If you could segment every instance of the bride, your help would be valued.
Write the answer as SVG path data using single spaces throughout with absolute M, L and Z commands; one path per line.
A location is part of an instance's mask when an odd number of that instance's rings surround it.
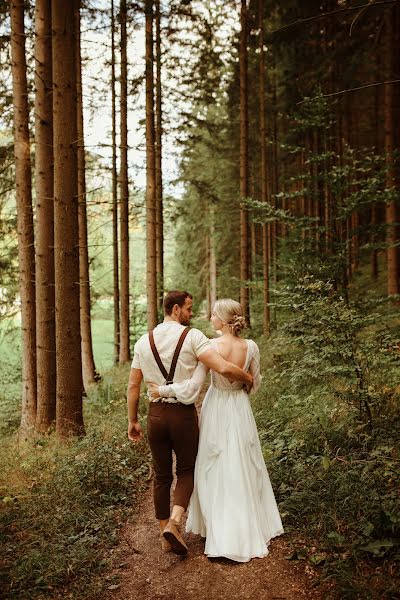
M 233 382 L 212 371 L 211 384 L 203 402 L 200 418 L 200 438 L 195 470 L 195 482 L 188 512 L 186 531 L 198 534 L 206 538 L 205 553 L 208 557 L 223 557 L 240 562 L 246 562 L 255 557 L 265 557 L 268 553 L 268 546 L 271 539 L 283 533 L 281 520 L 262 453 L 255 422 L 252 412 L 247 391 L 240 382 Z M 253 386 L 249 394 L 256 392 L 260 385 L 259 349 L 254 341 L 240 338 L 239 334 L 245 325 L 241 304 L 231 299 L 223 299 L 216 302 L 212 314 L 211 321 L 214 329 L 223 333 L 218 339 L 211 340 L 212 345 L 224 359 L 250 371 L 253 377 Z M 200 362 L 191 379 L 165 386 L 151 386 L 151 396 L 174 396 L 184 404 L 193 403 L 202 388 L 208 370 Z

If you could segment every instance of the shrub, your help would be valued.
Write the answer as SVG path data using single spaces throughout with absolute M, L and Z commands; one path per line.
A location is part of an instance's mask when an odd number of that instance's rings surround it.
M 396 321 L 390 328 L 388 315 L 378 312 L 376 303 L 359 302 L 349 305 L 332 288 L 331 284 L 306 277 L 291 289 L 287 288 L 282 291 L 285 307 L 291 317 L 271 339 L 260 342 L 264 366 L 263 386 L 254 400 L 254 410 L 266 459 L 286 530 L 299 532 L 309 540 L 307 558 L 314 565 L 321 564 L 321 577 L 336 581 L 337 598 L 392 598 L 398 583 L 400 520 L 400 502 L 396 482 L 399 465 L 398 452 L 400 432 L 398 373 L 399 355 L 396 349 Z
M 79 599 L 94 597 L 106 583 L 99 575 L 108 565 L 106 550 L 117 543 L 119 528 L 124 520 L 125 511 L 135 507 L 149 472 L 149 455 L 146 443 L 132 446 L 126 438 L 125 400 L 120 389 L 126 386 L 126 369 L 122 374 L 115 368 L 116 385 L 112 385 L 111 374 L 98 386 L 93 388 L 87 400 L 88 435 L 82 439 L 73 439 L 61 446 L 54 437 L 38 438 L 35 443 L 18 448 L 11 445 L 8 451 L 8 458 L 11 464 L 2 487 L 0 554 L 2 566 L 1 585 L 7 597 L 24 600 L 36 598 L 62 598 L 68 588 L 69 597 Z

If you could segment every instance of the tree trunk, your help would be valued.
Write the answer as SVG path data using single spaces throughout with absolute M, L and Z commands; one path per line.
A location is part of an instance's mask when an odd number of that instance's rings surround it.
M 96 370 L 93 352 L 91 325 L 91 308 L 88 242 L 86 196 L 85 163 L 84 130 L 82 89 L 80 31 L 80 0 L 77 0 L 76 21 L 76 58 L 77 100 L 77 152 L 78 174 L 78 207 L 79 235 L 80 311 L 81 343 L 83 381 L 85 389 L 92 383 L 101 380 Z
M 215 240 L 215 219 L 214 208 L 212 205 L 210 209 L 209 248 L 209 285 L 210 307 L 210 316 L 217 299 L 217 270 L 216 263 Z
M 162 95 L 161 72 L 161 27 L 160 0 L 155 0 L 156 44 L 155 42 L 156 54 L 156 101 L 155 105 L 156 109 L 155 128 L 156 178 L 156 243 L 157 265 L 158 303 L 160 308 L 162 308 L 164 287 L 164 255 L 163 210 L 163 193 L 162 170 Z
M 120 101 L 121 105 L 120 124 L 121 131 L 120 136 L 121 153 L 120 160 L 120 241 L 121 254 L 120 311 L 120 346 L 119 363 L 125 363 L 130 361 L 129 304 L 129 212 L 128 159 L 127 102 L 127 35 L 126 31 L 127 15 L 127 9 L 126 0 L 121 0 L 120 5 L 120 21 L 121 31 L 120 48 L 121 54 Z
M 119 264 L 118 241 L 118 214 L 117 181 L 117 166 L 116 143 L 116 87 L 115 64 L 115 29 L 114 0 L 111 0 L 111 82 L 112 104 L 112 220 L 113 242 L 113 305 L 114 327 L 114 364 L 117 364 L 119 360 L 120 342 L 120 309 L 119 286 Z
M 35 267 L 31 177 L 28 98 L 26 68 L 24 20 L 24 3 L 20 0 L 10 2 L 11 30 L 11 62 L 13 93 L 15 172 L 17 212 L 18 250 L 20 281 L 22 347 L 22 396 L 21 433 L 25 434 L 35 426 L 37 393 L 36 376 L 36 334 L 35 311 Z
M 55 421 L 56 415 L 56 357 L 55 324 L 54 273 L 54 231 L 53 154 L 52 95 L 52 60 L 51 37 L 51 0 L 37 0 L 35 8 L 35 148 L 36 220 L 36 323 L 37 345 L 37 402 L 36 429 L 44 434 Z
M 312 216 L 314 217 L 315 245 L 318 252 L 319 252 L 320 233 L 319 229 L 320 227 L 320 209 L 319 211 L 320 203 L 320 162 L 315 160 L 313 167 L 313 197 Z M 312 140 L 312 151 L 315 158 L 320 154 L 319 139 L 318 131 L 314 129 Z
M 373 203 L 371 207 L 371 220 L 372 232 L 371 241 L 374 246 L 377 244 L 377 239 L 376 230 L 378 222 L 377 213 L 377 204 Z M 374 247 L 372 251 L 370 257 L 371 271 L 371 277 L 375 282 L 378 278 L 379 271 L 378 268 L 378 253 L 376 248 Z
M 149 331 L 157 325 L 157 286 L 156 253 L 156 172 L 155 149 L 154 104 L 154 84 L 153 61 L 153 0 L 146 0 L 145 5 L 146 27 L 146 120 L 146 238 L 147 260 L 147 322 Z
M 331 245 L 332 237 L 331 232 L 332 228 L 331 217 L 332 207 L 331 194 L 328 180 L 329 176 L 330 161 L 329 158 L 325 158 L 323 165 L 324 183 L 323 185 L 324 193 L 323 216 L 324 220 L 324 234 L 325 250 L 328 255 L 331 251 Z M 328 134 L 325 130 L 323 134 L 323 138 L 324 152 L 327 156 L 329 151 L 328 142 Z
M 267 203 L 270 201 L 268 194 L 269 187 L 268 182 L 267 143 L 266 137 L 267 133 L 266 127 L 265 86 L 265 65 L 264 42 L 264 0 L 259 0 L 258 6 L 259 16 L 259 48 L 260 52 L 259 61 L 259 108 L 260 130 L 260 146 L 261 154 L 260 159 L 261 175 L 261 201 Z M 263 222 L 262 227 L 262 254 L 263 276 L 263 330 L 265 335 L 269 335 L 270 327 L 269 288 L 269 264 L 270 226 Z
M 210 283 L 211 284 L 210 278 L 211 280 L 210 272 L 211 268 L 210 263 L 211 254 L 210 241 L 210 229 L 206 235 L 205 243 L 206 249 L 206 265 L 208 277 L 206 288 L 206 304 L 207 308 L 206 315 L 208 321 L 211 317 L 212 312 L 211 297 Z
M 243 205 L 243 200 L 248 197 L 249 183 L 248 140 L 248 68 L 247 45 L 247 0 L 241 0 L 241 12 L 240 19 L 241 25 L 239 65 L 240 63 L 240 196 L 241 200 L 240 211 L 240 302 L 242 306 L 247 323 L 250 324 L 249 293 L 248 281 L 249 279 L 249 238 L 248 209 Z
M 378 250 L 376 246 L 378 242 L 377 228 L 379 223 L 378 216 L 379 212 L 378 210 L 379 204 L 375 201 L 371 207 L 371 221 L 372 229 L 371 240 L 373 247 L 370 257 L 371 272 L 371 276 L 374 281 L 378 280 L 379 270 L 379 261 Z M 376 86 L 374 101 L 374 112 L 375 134 L 375 151 L 378 155 L 381 149 L 380 138 L 380 128 L 381 130 L 380 115 L 381 100 L 380 93 L 380 86 Z M 377 73 L 380 73 L 380 54 L 377 57 Z
M 273 183 L 272 187 L 273 193 L 272 205 L 275 210 L 277 207 L 277 195 L 279 191 L 279 164 L 278 166 L 279 154 L 278 125 L 278 99 L 277 90 L 276 71 L 275 54 L 273 54 L 273 69 L 272 86 L 273 118 L 273 124 L 272 128 L 273 132 Z M 270 223 L 270 251 L 269 255 L 272 268 L 273 281 L 276 283 L 277 279 L 277 264 L 278 252 L 277 248 L 278 244 L 278 223 L 276 218 Z M 283 164 L 281 168 L 285 168 Z M 282 177 L 282 181 L 284 181 L 284 177 Z
M 83 433 L 82 394 L 83 385 L 82 377 L 79 292 L 79 248 L 78 225 L 77 168 L 77 124 L 75 12 L 78 6 L 73 2 L 61 2 L 52 0 L 53 99 L 54 155 L 54 208 L 56 333 L 57 401 L 56 427 L 58 435 L 62 438 L 75 434 Z
M 399 193 L 400 183 L 400 177 L 396 171 L 400 166 L 395 156 L 395 152 L 400 146 L 397 129 L 399 125 L 399 108 L 396 101 L 400 99 L 398 89 L 399 83 L 384 85 L 384 117 L 386 164 L 386 187 L 394 192 Z M 398 200 L 395 198 L 386 204 L 386 223 L 387 265 L 387 285 L 388 295 L 396 295 L 400 293 L 400 264 L 398 243 L 399 239 L 399 214 Z M 399 35 L 398 31 L 400 11 L 398 5 L 386 10 L 385 20 L 386 28 L 385 36 L 386 40 L 385 57 L 387 69 L 387 79 L 394 79 L 399 73 L 400 66 Z

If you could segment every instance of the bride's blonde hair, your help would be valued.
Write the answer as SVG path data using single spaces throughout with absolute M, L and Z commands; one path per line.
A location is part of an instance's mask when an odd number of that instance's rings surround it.
M 232 299 L 221 299 L 216 301 L 213 309 L 216 316 L 229 326 L 231 333 L 236 336 L 239 336 L 240 332 L 247 326 L 243 314 L 243 310 L 241 304 Z

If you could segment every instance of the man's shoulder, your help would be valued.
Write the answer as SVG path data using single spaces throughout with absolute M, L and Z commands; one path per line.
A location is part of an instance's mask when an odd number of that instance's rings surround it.
M 208 350 L 212 349 L 212 347 L 209 338 L 206 337 L 205 334 L 198 329 L 192 327 L 191 331 L 191 335 L 190 340 L 192 349 L 198 359 L 200 354 Z
M 143 344 L 144 343 L 148 342 L 149 336 L 148 332 L 146 332 L 136 341 L 135 346 L 135 350 L 140 348 Z
M 190 327 L 190 332 L 193 337 L 204 339 L 210 341 L 208 337 L 199 329 L 192 327 Z

